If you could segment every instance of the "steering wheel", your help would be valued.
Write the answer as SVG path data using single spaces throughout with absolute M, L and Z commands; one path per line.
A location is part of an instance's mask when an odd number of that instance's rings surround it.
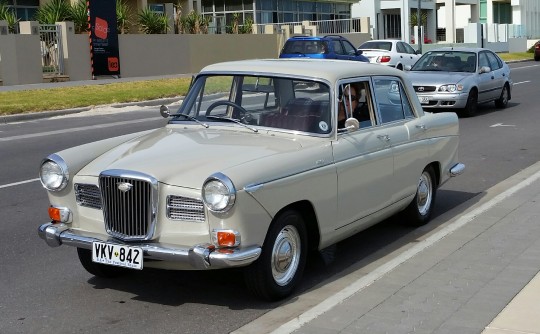
M 232 107 L 240 112 L 240 116 L 238 119 L 242 121 L 244 121 L 248 112 L 246 109 L 239 105 L 233 102 L 224 100 L 222 101 L 217 101 L 213 103 L 208 107 L 206 111 L 205 116 L 209 116 L 212 110 L 216 108 L 217 106 L 224 105 Z

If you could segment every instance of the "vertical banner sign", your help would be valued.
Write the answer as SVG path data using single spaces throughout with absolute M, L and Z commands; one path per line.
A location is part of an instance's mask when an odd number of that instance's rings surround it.
M 90 44 L 92 68 L 92 76 L 107 75 L 120 75 L 119 51 L 118 44 L 117 22 L 116 11 L 116 0 L 87 0 L 90 31 Z

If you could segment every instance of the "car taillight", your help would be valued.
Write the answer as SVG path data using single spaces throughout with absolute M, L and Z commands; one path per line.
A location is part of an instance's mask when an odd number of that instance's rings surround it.
M 382 63 L 390 62 L 391 58 L 390 56 L 382 56 L 379 58 L 379 62 Z
M 540 49 L 540 44 L 535 44 L 535 49 Z

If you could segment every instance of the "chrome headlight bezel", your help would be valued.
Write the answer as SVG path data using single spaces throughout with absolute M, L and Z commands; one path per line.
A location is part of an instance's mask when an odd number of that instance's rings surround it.
M 46 158 L 41 163 L 39 175 L 42 186 L 46 189 L 50 191 L 55 192 L 61 191 L 67 187 L 69 179 L 69 173 L 68 168 L 66 163 L 59 155 L 55 154 L 51 154 Z
M 236 189 L 232 181 L 225 175 L 221 173 L 215 173 L 206 179 L 202 188 L 202 200 L 210 212 L 224 213 L 230 210 L 234 206 L 236 197 Z
M 445 85 L 441 85 L 438 89 L 439 92 L 454 93 L 459 92 L 463 90 L 463 85 L 461 84 L 447 84 Z

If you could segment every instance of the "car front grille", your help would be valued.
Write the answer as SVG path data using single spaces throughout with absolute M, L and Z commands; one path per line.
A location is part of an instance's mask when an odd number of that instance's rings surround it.
M 98 186 L 90 184 L 75 184 L 74 188 L 75 190 L 76 200 L 79 205 L 86 207 L 97 209 L 101 209 L 102 207 L 101 195 Z
M 171 195 L 167 197 L 167 218 L 174 220 L 180 220 L 200 222 L 205 222 L 205 215 L 203 202 L 200 200 L 179 196 Z
M 124 240 L 149 240 L 153 235 L 155 227 L 157 194 L 157 181 L 152 177 L 145 174 L 115 170 L 109 170 L 102 173 L 99 178 L 105 224 L 108 233 L 114 237 Z
M 421 93 L 434 92 L 436 90 L 436 86 L 414 86 L 414 87 L 415 92 Z

